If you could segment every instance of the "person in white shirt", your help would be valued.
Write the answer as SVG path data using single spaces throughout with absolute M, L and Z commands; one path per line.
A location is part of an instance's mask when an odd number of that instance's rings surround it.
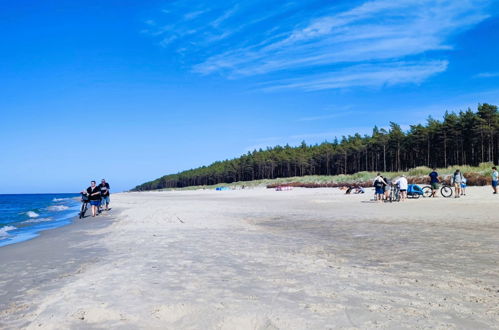
M 395 185 L 396 183 L 399 187 L 401 201 L 405 201 L 405 200 L 407 197 L 408 182 L 406 177 L 405 175 L 401 175 L 403 176 L 401 177 L 395 181 Z

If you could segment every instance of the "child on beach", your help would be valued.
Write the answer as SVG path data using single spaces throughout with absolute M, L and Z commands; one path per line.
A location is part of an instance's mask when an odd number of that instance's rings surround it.
M 499 174 L 496 167 L 492 167 L 492 182 L 493 194 L 497 194 L 497 185 L 498 187 Z
M 466 195 L 467 180 L 464 176 L 463 174 L 462 178 L 461 187 L 461 195 Z

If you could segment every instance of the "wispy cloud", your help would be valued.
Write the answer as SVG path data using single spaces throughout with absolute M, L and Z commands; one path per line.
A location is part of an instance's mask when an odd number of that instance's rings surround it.
M 393 85 L 405 83 L 420 83 L 435 74 L 445 71 L 448 63 L 441 50 L 452 50 L 451 37 L 473 27 L 488 17 L 487 9 L 492 0 L 398 0 L 376 0 L 366 1 L 350 8 L 335 3 L 289 1 L 284 3 L 256 1 L 230 1 L 208 5 L 194 11 L 187 6 L 182 7 L 176 2 L 174 8 L 167 8 L 169 18 L 166 30 L 154 17 L 156 25 L 147 25 L 151 35 L 161 36 L 163 47 L 187 49 L 185 60 L 191 65 L 193 72 L 205 75 L 216 74 L 235 79 L 258 77 L 265 89 L 272 90 L 295 88 L 310 91 L 314 90 Z M 265 15 L 261 15 L 262 8 L 266 8 Z
M 482 73 L 477 74 L 473 77 L 478 78 L 488 78 L 499 77 L 499 72 L 484 72 Z
M 297 88 L 310 91 L 329 89 L 346 88 L 355 86 L 372 87 L 380 87 L 386 85 L 393 85 L 407 83 L 412 83 L 416 84 L 420 83 L 432 75 L 446 70 L 448 64 L 447 61 L 433 61 L 429 62 L 416 62 L 412 63 L 404 62 L 400 62 L 387 64 L 367 65 L 351 66 L 339 71 L 332 71 L 328 73 L 314 76 L 309 76 L 305 79 L 301 78 L 297 78 L 279 81 L 273 81 L 269 83 L 270 87 L 265 87 L 266 90 L 295 89 Z

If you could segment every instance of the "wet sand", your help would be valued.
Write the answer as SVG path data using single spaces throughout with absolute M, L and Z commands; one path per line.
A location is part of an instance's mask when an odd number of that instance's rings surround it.
M 499 328 L 499 197 L 492 195 L 489 187 L 470 188 L 465 198 L 409 200 L 403 203 L 381 204 L 370 201 L 371 191 L 364 195 L 345 195 L 335 189 L 300 189 L 278 192 L 271 190 L 156 192 L 114 194 L 111 218 L 97 218 L 48 232 L 35 240 L 1 248 L 0 293 L 0 327 L 5 328 L 59 329 L 63 328 L 188 329 L 363 329 L 377 328 L 398 329 L 430 328 L 483 329 Z

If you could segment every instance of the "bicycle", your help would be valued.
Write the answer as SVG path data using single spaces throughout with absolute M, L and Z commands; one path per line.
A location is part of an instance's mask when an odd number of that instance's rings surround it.
M 450 198 L 453 194 L 453 190 L 451 185 L 444 181 L 443 181 L 439 183 L 441 184 L 441 186 L 439 190 L 441 195 L 445 198 Z M 423 192 L 423 197 L 428 197 L 432 196 L 433 190 L 431 186 L 425 186 L 422 188 Z
M 394 184 L 391 185 L 390 193 L 388 197 L 388 202 L 399 202 L 400 200 L 400 190 L 398 185 Z
M 85 194 L 81 193 L 81 201 L 82 203 L 79 214 L 79 219 L 81 219 L 85 217 L 85 214 L 88 208 L 89 201 L 89 197 Z

